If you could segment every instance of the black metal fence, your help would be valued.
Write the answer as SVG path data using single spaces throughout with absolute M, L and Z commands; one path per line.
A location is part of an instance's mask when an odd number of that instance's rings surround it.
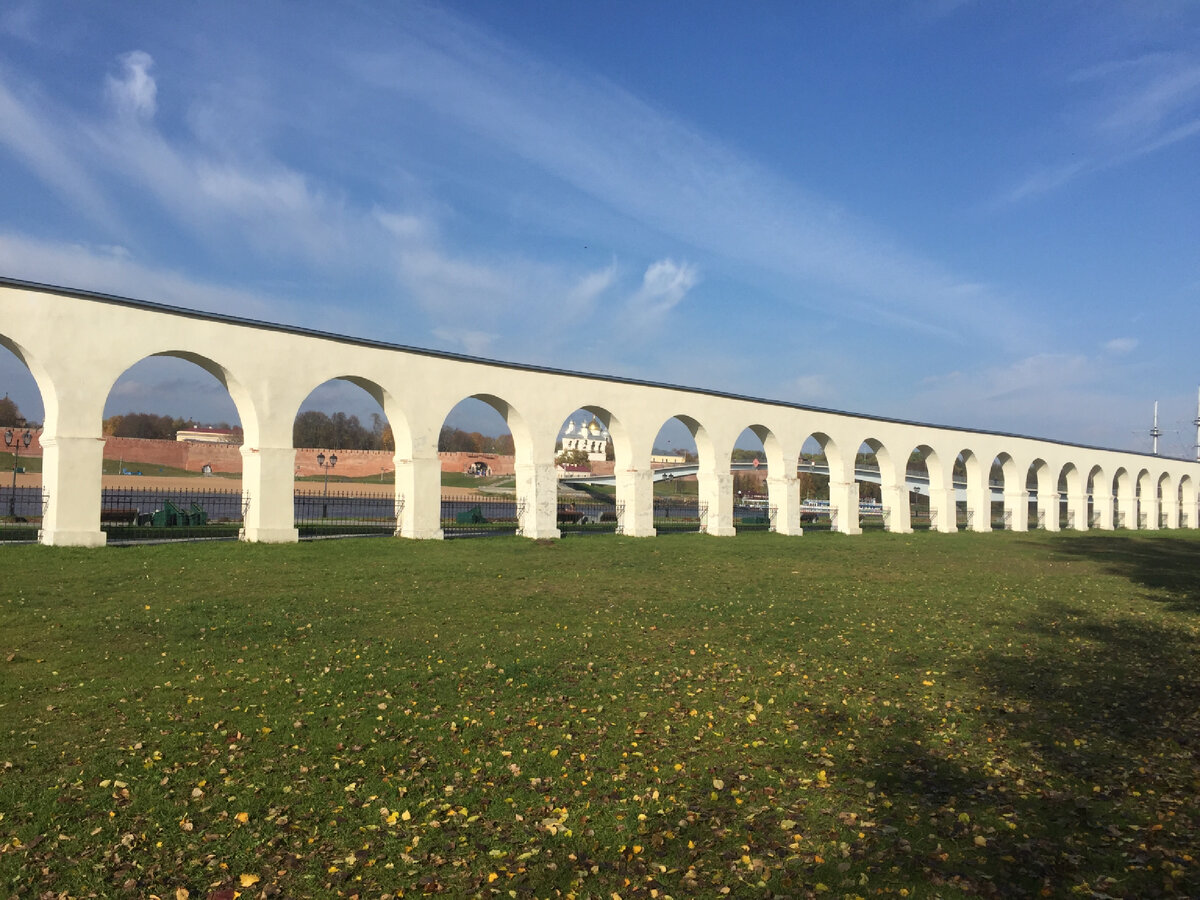
M 598 534 L 613 534 L 622 533 L 624 505 L 591 498 L 584 500 L 559 497 L 557 509 L 557 526 L 563 536 Z
M 297 491 L 294 495 L 294 511 L 295 525 L 302 540 L 336 537 L 367 536 L 392 536 L 396 533 L 398 513 L 403 512 L 392 495 L 361 491 L 323 491 Z
M 38 538 L 38 534 L 48 501 L 48 497 L 41 487 L 5 486 L 0 489 L 0 542 L 35 542 Z
M 741 504 L 735 503 L 733 510 L 734 524 L 737 532 L 763 531 L 776 531 L 777 507 L 763 504 Z
M 520 534 L 525 505 L 510 497 L 465 497 L 460 496 L 443 496 L 441 502 L 441 523 L 445 538 L 482 537 Z
M 237 539 L 250 499 L 240 490 L 130 488 L 104 488 L 101 492 L 101 528 L 107 535 L 107 543 L 216 539 Z
M 701 532 L 706 529 L 708 511 L 707 504 L 683 497 L 656 497 L 653 504 L 653 522 L 657 533 Z

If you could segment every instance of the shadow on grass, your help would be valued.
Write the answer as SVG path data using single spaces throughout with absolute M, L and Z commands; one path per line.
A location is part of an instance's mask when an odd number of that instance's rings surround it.
M 1052 544 L 1055 551 L 1097 562 L 1111 574 L 1127 578 L 1155 592 L 1154 599 L 1165 604 L 1168 609 L 1179 612 L 1200 613 L 1200 540 L 1176 536 L 1145 536 L 1126 533 L 1122 535 L 1091 535 L 1084 537 L 1066 537 Z
M 887 837 L 873 852 L 911 877 L 965 892 L 996 896 L 1200 897 L 1200 643 L 1195 634 L 1128 619 L 1101 622 L 1065 604 L 1054 604 L 1021 630 L 1028 641 L 989 651 L 945 674 L 975 685 L 990 703 L 959 717 L 951 701 L 917 714 L 902 734 L 877 744 L 863 774 L 892 806 L 878 818 Z M 1129 547 L 1118 562 L 1159 585 L 1155 561 L 1185 558 L 1174 546 Z M 956 727 L 981 729 L 992 755 L 980 755 L 981 741 L 958 739 Z

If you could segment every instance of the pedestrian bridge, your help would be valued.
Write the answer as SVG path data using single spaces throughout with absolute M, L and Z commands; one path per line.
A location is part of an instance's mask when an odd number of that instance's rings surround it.
M 653 481 L 658 482 L 699 475 L 699 463 L 665 466 L 654 468 Z M 618 478 L 614 475 L 593 475 L 567 476 L 560 479 L 560 485 L 615 485 Z M 906 488 L 910 494 L 929 494 L 930 481 L 928 475 L 907 471 L 905 475 Z M 882 472 L 875 467 L 855 466 L 854 478 L 857 483 L 883 484 Z M 829 477 L 829 465 L 800 459 L 797 466 L 797 474 L 807 474 Z M 956 502 L 966 502 L 967 483 L 965 479 L 953 478 L 952 482 Z M 732 472 L 745 471 L 766 473 L 766 467 L 744 462 L 732 462 L 730 468 Z M 1004 484 L 989 482 L 992 502 L 1003 502 Z M 1036 490 L 1029 491 L 1031 501 L 1036 501 Z
M 1046 528 L 1196 528 L 1198 463 L 1009 434 L 909 422 L 707 390 L 485 360 L 80 291 L 0 279 L 0 342 L 29 368 L 44 402 L 43 485 L 47 500 L 39 539 L 45 544 L 95 546 L 105 543 L 101 522 L 102 416 L 112 386 L 127 369 L 149 356 L 173 356 L 193 362 L 214 375 L 229 392 L 243 427 L 244 540 L 295 542 L 293 422 L 310 391 L 333 378 L 358 384 L 380 403 L 395 436 L 397 535 L 410 538 L 441 538 L 439 433 L 448 413 L 464 398 L 478 398 L 500 412 L 514 436 L 519 533 L 533 539 L 558 538 L 555 448 L 563 422 L 579 408 L 591 412 L 606 426 L 614 442 L 616 495 L 626 536 L 654 536 L 652 447 L 662 424 L 675 417 L 696 439 L 699 500 L 707 509 L 704 530 L 713 535 L 735 535 L 731 454 L 742 431 L 749 427 L 763 442 L 775 531 L 802 534 L 798 467 L 804 445 L 814 440 L 824 452 L 837 531 L 860 533 L 857 460 L 860 451 L 874 453 L 888 529 L 911 532 L 909 462 L 915 453 L 924 461 L 933 529 L 953 533 L 962 503 L 973 531 L 991 530 L 991 505 L 997 497 L 1012 530 L 1027 530 L 1032 512 Z M 1000 472 L 1003 484 L 989 484 L 991 472 Z M 956 461 L 965 478 L 955 484 Z

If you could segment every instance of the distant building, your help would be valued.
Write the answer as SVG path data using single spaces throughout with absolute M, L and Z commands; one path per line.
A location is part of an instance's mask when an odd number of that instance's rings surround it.
M 242 434 L 240 430 L 211 428 L 196 428 L 187 430 L 179 430 L 176 434 L 176 442 L 193 442 L 231 444 L 242 444 Z
M 576 425 L 573 420 L 569 421 L 563 433 L 561 440 L 561 450 L 565 452 L 575 450 L 585 452 L 589 461 L 606 461 L 609 441 L 609 433 L 594 416 L 589 423 Z
M 687 458 L 682 454 L 651 454 L 651 464 L 674 465 L 683 465 L 687 463 Z

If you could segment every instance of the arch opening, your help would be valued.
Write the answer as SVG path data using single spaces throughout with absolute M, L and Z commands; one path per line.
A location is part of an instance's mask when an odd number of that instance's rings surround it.
M 855 455 L 855 479 L 858 484 L 858 495 L 859 499 L 858 518 L 859 526 L 864 530 L 880 530 L 888 527 L 893 511 L 884 504 L 884 489 L 892 487 L 894 476 L 887 451 L 881 442 L 873 438 L 868 438 L 861 443 Z
M 555 466 L 558 482 L 556 519 L 558 527 L 563 536 L 578 534 L 615 534 L 623 531 L 625 506 L 624 486 L 617 484 L 616 474 L 618 454 L 614 430 L 621 435 L 622 461 L 629 459 L 630 450 L 625 430 L 610 411 L 600 406 L 583 406 L 571 413 L 559 428 L 555 449 Z
M 0 541 L 36 542 L 44 511 L 42 438 L 45 407 L 38 382 L 26 361 L 27 357 L 18 346 L 0 335 L 0 420 Z
M 774 530 L 778 511 L 778 497 L 772 502 L 768 476 L 769 468 L 764 437 L 769 440 L 773 437 L 768 429 L 758 425 L 745 428 L 737 438 L 730 455 L 731 483 L 734 524 L 738 531 L 765 531 Z
M 114 381 L 104 401 L 99 429 L 104 438 L 100 485 L 100 526 L 110 543 L 142 540 L 235 537 L 241 532 L 251 499 L 243 490 L 243 445 L 255 423 L 248 398 L 219 362 L 193 353 L 164 351 L 135 362 Z
M 836 445 L 832 438 L 822 432 L 813 432 L 802 443 L 798 461 L 798 475 L 800 504 L 800 519 L 803 529 L 819 531 L 837 529 L 836 512 L 831 505 L 830 481 L 838 479 L 842 467 Z
M 522 533 L 526 511 L 523 501 L 532 501 L 518 483 L 517 466 L 533 461 L 532 441 L 522 418 L 509 403 L 493 395 L 481 393 L 462 399 L 447 413 L 438 436 L 438 455 L 440 460 L 441 526 L 445 537 L 478 537 Z
M 681 414 L 668 419 L 660 428 L 654 440 L 651 461 L 656 470 L 653 499 L 653 527 L 657 533 L 704 531 L 708 521 L 708 504 L 703 499 L 705 485 L 701 484 L 702 477 L 713 477 L 705 471 L 712 468 L 713 452 L 711 440 L 702 425 L 691 417 Z
M 301 539 L 335 536 L 397 534 L 403 509 L 396 497 L 395 436 L 384 407 L 390 403 L 383 389 L 372 381 L 346 375 L 317 385 L 300 404 L 293 422 L 294 471 L 293 476 L 294 517 Z
M 933 502 L 932 491 L 935 485 L 940 485 L 942 478 L 942 466 L 938 454 L 929 445 L 919 445 L 910 450 L 906 466 L 906 480 L 909 485 L 910 519 L 911 527 L 915 530 L 929 531 L 937 527 L 938 510 Z

